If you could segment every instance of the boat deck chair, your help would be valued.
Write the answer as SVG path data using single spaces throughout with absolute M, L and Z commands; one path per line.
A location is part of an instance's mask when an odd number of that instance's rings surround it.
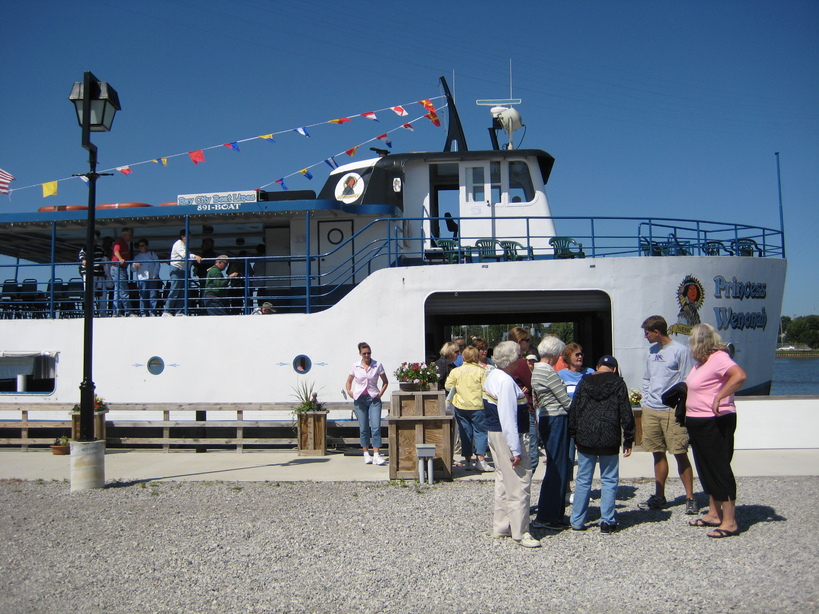
M 585 254 L 582 250 L 582 244 L 569 237 L 559 236 L 557 237 L 552 237 L 549 241 L 550 245 L 554 248 L 554 258 L 559 259 L 564 259 L 585 258 Z

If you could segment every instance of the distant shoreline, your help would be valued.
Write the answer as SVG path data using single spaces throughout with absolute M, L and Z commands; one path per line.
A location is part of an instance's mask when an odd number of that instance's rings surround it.
M 819 350 L 808 350 L 806 351 L 778 351 L 774 354 L 778 358 L 815 358 L 819 357 Z

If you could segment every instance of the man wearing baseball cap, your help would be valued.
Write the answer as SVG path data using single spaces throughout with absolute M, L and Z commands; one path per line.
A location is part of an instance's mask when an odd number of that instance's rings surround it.
M 609 534 L 617 530 L 615 515 L 615 501 L 619 478 L 619 462 L 618 455 L 621 443 L 624 457 L 630 457 L 635 433 L 635 423 L 628 396 L 626 384 L 618 372 L 618 362 L 612 355 L 604 355 L 598 360 L 596 371 L 583 377 L 577 387 L 569 411 L 568 427 L 570 436 L 575 439 L 578 456 L 578 466 L 571 520 L 572 530 L 584 531 L 595 465 L 599 464 L 601 481 L 600 524 L 600 533 Z

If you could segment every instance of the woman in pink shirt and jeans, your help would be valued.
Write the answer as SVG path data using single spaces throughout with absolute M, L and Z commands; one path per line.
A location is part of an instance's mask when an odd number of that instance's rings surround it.
M 361 360 L 354 364 L 347 379 L 346 386 L 347 393 L 354 401 L 354 407 L 360 430 L 360 440 L 364 455 L 364 464 L 384 465 L 386 461 L 380 454 L 381 438 L 381 422 L 382 403 L 381 398 L 388 385 L 387 377 L 382 364 L 371 358 L 371 348 L 366 342 L 360 342 L 358 347 Z M 369 452 L 370 445 L 372 445 L 374 454 L 371 456 Z M 382 387 L 377 386 L 380 378 Z
M 747 379 L 743 369 L 733 361 L 719 335 L 711 325 L 702 323 L 694 326 L 690 334 L 689 348 L 693 357 L 697 363 L 687 377 L 686 424 L 697 470 L 703 489 L 709 494 L 709 510 L 704 516 L 690 522 L 690 526 L 715 527 L 707 535 L 712 538 L 730 537 L 739 534 L 735 515 L 736 483 L 731 467 L 734 445 L 734 435 L 736 427 L 736 409 L 733 395 Z

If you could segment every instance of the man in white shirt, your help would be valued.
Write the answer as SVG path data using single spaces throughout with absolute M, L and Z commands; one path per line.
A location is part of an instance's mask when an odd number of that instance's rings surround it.
M 202 257 L 188 252 L 186 241 L 186 232 L 184 229 L 180 231 L 179 238 L 174 244 L 171 251 L 170 262 L 170 289 L 162 316 L 172 316 L 176 314 L 182 314 L 184 285 L 185 279 L 185 267 L 192 259 L 201 264 Z

